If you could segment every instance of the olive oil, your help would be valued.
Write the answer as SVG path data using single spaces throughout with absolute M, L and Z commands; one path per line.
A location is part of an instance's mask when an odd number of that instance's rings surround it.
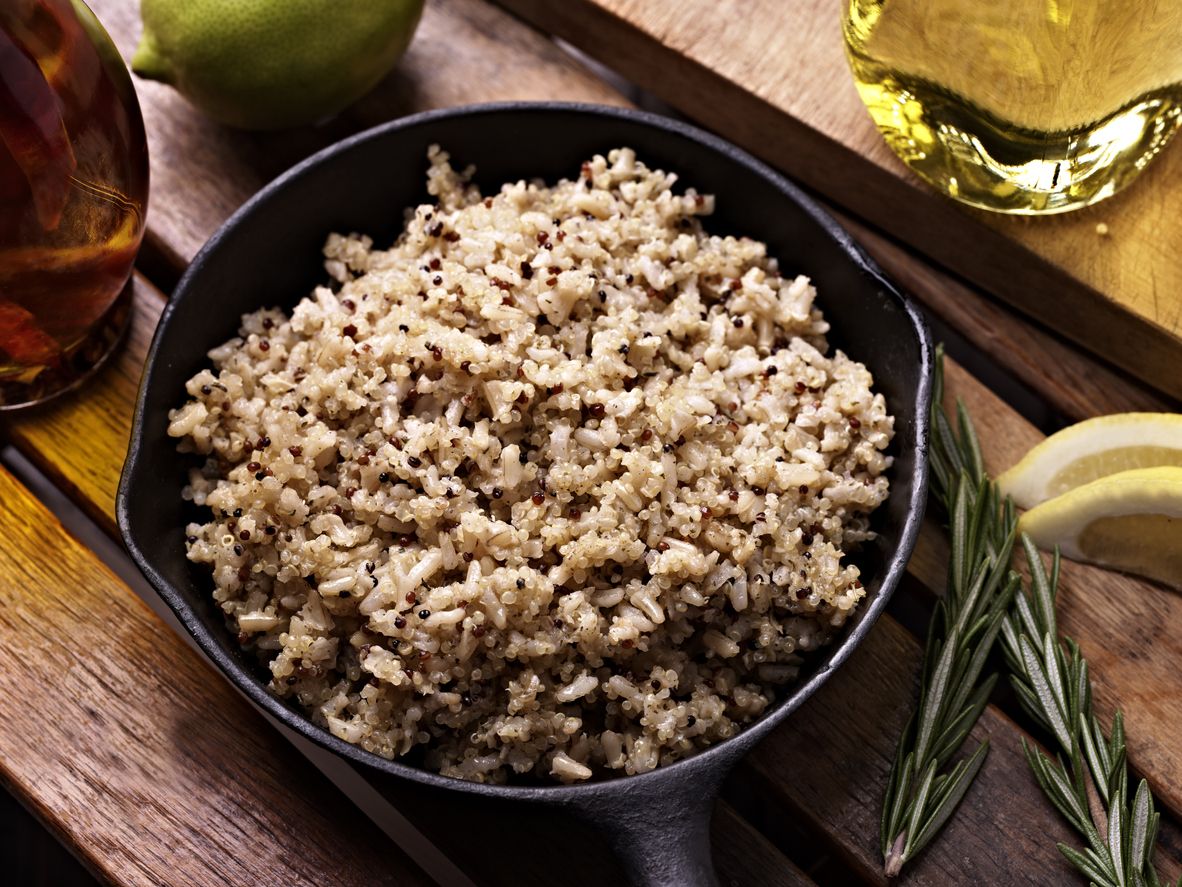
M 1075 209 L 1108 197 L 1130 182 L 1168 142 L 1182 121 L 1182 0 L 850 0 L 843 26 L 846 48 L 859 93 L 892 150 L 921 177 L 957 199 L 987 209 L 1010 213 L 1043 214 Z

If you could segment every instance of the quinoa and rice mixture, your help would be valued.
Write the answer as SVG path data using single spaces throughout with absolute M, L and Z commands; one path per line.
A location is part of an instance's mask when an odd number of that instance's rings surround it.
M 518 775 L 567 782 L 650 769 L 720 742 L 760 715 L 798 671 L 802 654 L 830 641 L 865 594 L 846 552 L 870 536 L 867 515 L 887 497 L 893 421 L 866 368 L 839 351 L 828 354 L 823 320 L 807 278 L 783 276 L 762 242 L 706 234 L 698 218 L 711 214 L 713 197 L 674 189 L 676 176 L 647 168 L 626 147 L 589 160 L 573 180 L 509 184 L 485 198 L 432 147 L 427 187 L 436 202 L 408 212 L 404 231 L 388 251 L 359 235 L 328 237 L 326 267 L 331 279 L 287 314 L 272 308 L 244 316 L 239 336 L 210 352 L 213 364 L 186 384 L 190 401 L 171 414 L 169 433 L 206 460 L 184 491 L 209 517 L 188 527 L 188 557 L 212 569 L 215 596 L 240 642 L 270 668 L 271 687 L 337 736 L 389 758 L 419 750 L 422 764 L 452 777 L 501 782 Z

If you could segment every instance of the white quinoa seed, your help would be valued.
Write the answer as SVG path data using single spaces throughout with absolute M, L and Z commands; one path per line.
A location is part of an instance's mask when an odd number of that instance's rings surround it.
M 210 352 L 212 365 L 187 383 L 189 401 L 169 416 L 182 449 L 207 457 L 184 491 L 207 518 L 188 527 L 188 557 L 212 570 L 214 596 L 240 640 L 270 669 L 272 692 L 291 700 L 333 734 L 389 758 L 421 748 L 425 766 L 462 779 L 502 782 L 518 776 L 566 782 L 651 769 L 728 738 L 763 712 L 809 651 L 829 641 L 865 594 L 846 552 L 869 537 L 868 514 L 887 497 L 893 422 L 864 365 L 826 347 L 824 322 L 807 279 L 783 275 L 760 241 L 706 234 L 698 219 L 713 211 L 713 197 L 674 190 L 676 176 L 647 168 L 626 147 L 589 160 L 576 178 L 556 184 L 516 182 L 485 199 L 433 146 L 427 185 L 436 203 L 415 208 L 393 248 L 379 251 L 367 237 L 330 235 L 324 252 L 332 284 L 319 287 L 289 315 L 271 308 L 244 316 L 239 336 Z

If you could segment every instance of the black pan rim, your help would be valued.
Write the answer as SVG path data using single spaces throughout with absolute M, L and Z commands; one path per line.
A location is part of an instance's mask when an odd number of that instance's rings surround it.
M 127 454 L 116 497 L 116 521 L 130 556 L 202 651 L 236 687 L 271 716 L 319 746 L 365 768 L 432 787 L 508 799 L 576 805 L 610 793 L 638 793 L 699 772 L 728 767 L 812 696 L 865 638 L 885 608 L 899 582 L 917 540 L 927 496 L 927 454 L 934 354 L 926 321 L 917 307 L 895 287 L 835 220 L 796 185 L 743 150 L 690 124 L 644 111 L 589 103 L 513 101 L 479 104 L 423 112 L 384 123 L 327 146 L 279 175 L 242 205 L 209 239 L 184 272 L 159 320 L 141 378 Z M 868 604 L 857 625 L 832 648 L 826 663 L 802 683 L 793 685 L 789 695 L 770 712 L 725 741 L 682 760 L 643 774 L 571 785 L 497 785 L 461 780 L 387 759 L 332 735 L 267 691 L 264 685 L 221 650 L 211 629 L 155 567 L 134 536 L 128 505 L 144 446 L 145 397 L 159 353 L 162 336 L 178 303 L 201 276 L 203 264 L 221 240 L 232 235 L 239 222 L 264 206 L 272 196 L 312 169 L 365 142 L 445 118 L 477 118 L 509 112 L 573 113 L 628 120 L 697 142 L 749 169 L 798 206 L 839 246 L 854 266 L 900 306 L 914 330 L 920 354 L 919 384 L 914 394 L 916 434 L 912 452 L 914 471 L 906 518 L 896 547 L 887 561 L 877 595 Z

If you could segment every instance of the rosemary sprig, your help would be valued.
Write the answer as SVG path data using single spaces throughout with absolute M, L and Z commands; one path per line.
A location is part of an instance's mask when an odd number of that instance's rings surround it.
M 1122 714 L 1116 711 L 1110 735 L 1105 735 L 1094 710 L 1088 666 L 1074 640 L 1059 635 L 1055 611 L 1060 565 L 1058 550 L 1054 554 L 1049 575 L 1033 541 L 1023 534 L 1022 542 L 1030 574 L 1029 593 L 1018 595 L 1002 629 L 1002 647 L 1011 672 L 1010 679 L 1023 709 L 1052 735 L 1059 749 L 1053 759 L 1023 739 L 1025 756 L 1043 792 L 1088 845 L 1081 851 L 1060 842 L 1057 847 L 1091 884 L 1101 887 L 1162 887 L 1151 861 L 1159 819 L 1147 782 L 1143 779 L 1130 797 Z
M 1159 819 L 1145 779 L 1130 798 L 1122 714 L 1115 712 L 1111 732 L 1106 735 L 1094 710 L 1088 666 L 1074 640 L 1059 635 L 1055 607 L 1060 571 L 1059 553 L 1055 551 L 1049 575 L 1034 543 L 1023 534 L 1022 545 L 1031 576 L 1028 589 L 1008 566 L 1017 526 L 1012 502 L 1000 502 L 997 488 L 984 471 L 978 440 L 965 407 L 957 402 L 958 436 L 942 406 L 942 352 L 938 352 L 932 419 L 932 492 L 950 514 L 951 552 L 948 592 L 934 614 L 925 659 L 919 711 L 905 730 L 890 778 L 880 834 L 887 875 L 896 874 L 938 831 L 949 818 L 979 770 L 987 750 L 987 742 L 946 773 L 940 773 L 968 733 L 987 702 L 996 676 L 978 681 L 979 673 L 999 630 L 1012 684 L 1023 709 L 1052 736 L 1059 748 L 1053 759 L 1023 739 L 1025 756 L 1044 794 L 1087 843 L 1082 851 L 1060 843 L 1058 849 L 1090 883 L 1099 887 L 1162 887 L 1151 861 Z M 942 737 L 934 745 L 924 735 Z
M 903 732 L 891 773 L 880 826 L 880 838 L 886 876 L 893 876 L 938 833 L 962 799 L 988 754 L 988 741 L 982 742 L 971 755 L 948 767 L 987 704 L 998 676 L 981 676 L 1020 579 L 1009 569 L 1017 522 L 1012 502 L 1002 503 L 996 485 L 986 476 L 976 436 L 966 410 L 958 404 L 959 442 L 942 407 L 942 353 L 938 357 L 932 413 L 932 443 L 930 461 L 934 495 L 950 515 L 951 555 L 946 596 L 937 603 L 930 625 L 922 675 L 919 708 Z

